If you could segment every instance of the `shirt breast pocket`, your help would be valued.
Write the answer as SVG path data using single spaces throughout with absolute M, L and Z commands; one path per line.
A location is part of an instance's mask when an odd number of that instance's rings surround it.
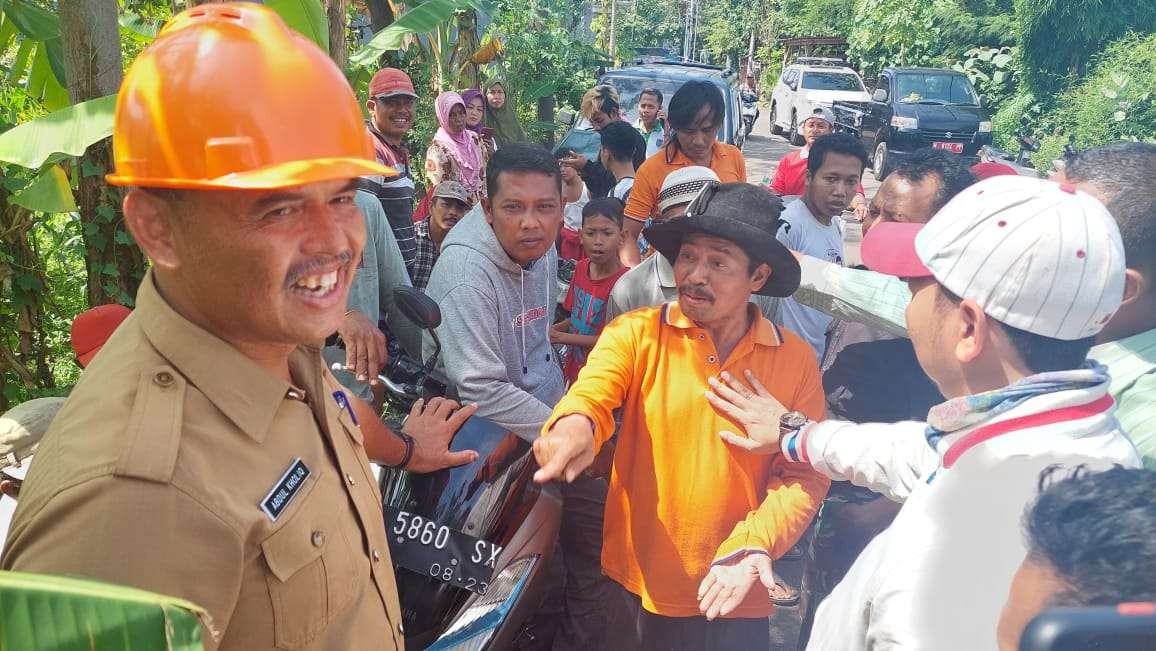
M 348 506 L 344 496 L 320 484 L 285 524 L 260 544 L 269 572 L 266 577 L 273 615 L 276 647 L 284 649 L 296 649 L 313 641 L 351 602 L 362 582 L 357 563 L 365 556 L 354 546 L 350 536 L 354 533 L 341 526 L 340 510 Z

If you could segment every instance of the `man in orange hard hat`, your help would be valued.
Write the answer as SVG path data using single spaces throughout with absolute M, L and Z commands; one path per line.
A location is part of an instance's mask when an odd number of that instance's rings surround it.
M 469 461 L 475 452 L 448 453 L 450 436 L 472 410 L 438 398 L 413 410 L 402 435 L 387 430 L 368 406 L 345 393 L 324 366 L 317 346 L 339 325 L 365 238 L 363 218 L 353 201 L 357 176 L 387 171 L 376 163 L 353 92 L 329 58 L 260 4 L 199 5 L 174 17 L 129 69 L 118 97 L 114 134 L 116 169 L 108 182 L 129 187 L 123 203 L 127 227 L 153 263 L 138 292 L 135 308 L 87 369 L 37 449 L 37 462 L 28 474 L 0 566 L 11 570 L 90 577 L 186 598 L 206 608 L 206 649 L 400 649 L 405 644 L 380 499 L 368 457 L 418 472 Z

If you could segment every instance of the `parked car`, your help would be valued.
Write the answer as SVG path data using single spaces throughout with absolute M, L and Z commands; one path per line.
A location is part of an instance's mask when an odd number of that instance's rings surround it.
M 772 92 L 770 113 L 771 131 L 776 135 L 785 133 L 793 145 L 802 145 L 801 124 L 818 106 L 829 106 L 836 101 L 867 102 L 870 98 L 859 75 L 839 59 L 808 57 L 801 57 L 784 70 Z
M 663 109 L 668 107 L 671 98 L 684 82 L 694 79 L 710 81 L 716 85 L 723 94 L 726 110 L 725 118 L 718 135 L 718 140 L 742 148 L 746 135 L 743 128 L 740 93 L 736 75 L 728 70 L 704 64 L 673 61 L 660 61 L 640 64 L 609 70 L 599 79 L 598 84 L 610 84 L 618 91 L 620 104 L 627 120 L 633 123 L 638 117 L 639 94 L 645 88 L 654 87 L 663 93 Z M 571 148 L 590 159 L 597 157 L 600 139 L 586 118 L 578 117 L 570 119 L 570 127 L 559 143 L 558 148 Z M 560 115 L 560 119 L 566 124 L 567 118 Z
M 881 72 L 869 102 L 837 101 L 832 106 L 837 122 L 836 128 L 856 135 L 861 138 L 870 155 L 875 176 L 880 181 L 888 175 L 903 157 L 918 149 L 929 147 L 947 151 L 966 157 L 970 164 L 978 161 L 980 148 L 992 144 L 992 122 L 968 78 L 961 73 L 948 69 L 888 67 Z

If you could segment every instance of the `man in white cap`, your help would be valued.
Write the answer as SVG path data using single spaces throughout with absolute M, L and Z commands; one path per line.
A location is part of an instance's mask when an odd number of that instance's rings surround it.
M 66 398 L 49 397 L 30 400 L 22 403 L 0 416 L 0 551 L 2 551 L 21 486 L 40 441 Z
M 728 375 L 712 383 L 711 403 L 745 426 L 749 438 L 719 433 L 738 447 L 758 452 L 780 451 L 793 462 L 807 463 L 829 477 L 868 487 L 904 504 L 892 526 L 873 540 L 818 611 L 808 649 L 922 648 L 995 649 L 996 623 L 1007 587 L 1025 552 L 1020 531 L 1021 514 L 1037 493 L 1039 473 L 1053 465 L 1139 466 L 1139 457 L 1114 417 L 1106 368 L 1085 358 L 1096 336 L 1119 307 L 1124 290 L 1124 252 L 1117 225 L 1101 203 L 1072 186 L 1020 177 L 996 177 L 965 189 L 928 224 L 884 223 L 871 228 L 862 245 L 864 263 L 875 270 L 905 279 L 913 295 L 906 316 L 919 363 L 949 400 L 929 411 L 928 422 L 856 425 L 839 421 L 814 422 L 778 406 L 759 385 L 752 390 Z
M 611 293 L 607 307 L 607 323 L 619 315 L 638 308 L 655 306 L 677 299 L 678 291 L 671 264 L 663 256 L 652 254 L 620 278 Z M 661 187 L 658 199 L 659 216 L 650 222 L 661 223 L 684 215 L 686 208 L 708 182 L 719 181 L 717 174 L 709 168 L 700 166 L 691 166 L 677 169 L 668 174 Z M 751 300 L 757 304 L 768 319 L 773 319 L 778 302 L 771 297 L 752 295 Z

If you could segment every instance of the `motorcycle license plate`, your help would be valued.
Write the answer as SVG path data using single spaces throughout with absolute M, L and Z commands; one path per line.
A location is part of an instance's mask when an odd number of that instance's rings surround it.
M 933 148 L 947 151 L 958 154 L 962 153 L 964 149 L 963 143 L 943 142 L 933 142 L 932 146 Z
M 396 565 L 472 592 L 485 594 L 495 571 L 502 547 L 439 524 L 431 519 L 385 505 L 384 509 L 392 559 Z

